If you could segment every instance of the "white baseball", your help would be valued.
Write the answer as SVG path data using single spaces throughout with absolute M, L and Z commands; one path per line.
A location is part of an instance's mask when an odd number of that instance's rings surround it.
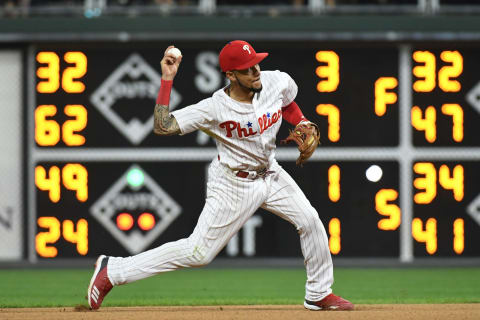
M 175 60 L 176 59 L 182 55 L 180 50 L 179 49 L 174 47 L 174 48 L 169 49 L 167 52 L 167 54 L 174 56 Z

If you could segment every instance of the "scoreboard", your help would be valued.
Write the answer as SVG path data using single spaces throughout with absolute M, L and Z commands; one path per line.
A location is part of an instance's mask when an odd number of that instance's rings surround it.
M 392 257 L 408 263 L 418 257 L 480 257 L 480 223 L 480 120 L 480 44 L 454 45 L 443 43 L 402 44 L 379 42 L 352 44 L 333 42 L 251 41 L 257 52 L 271 53 L 260 65 L 262 70 L 281 70 L 290 74 L 299 86 L 297 101 L 306 117 L 320 125 L 322 143 L 304 168 L 294 166 L 298 151 L 291 146 L 277 146 L 277 159 L 299 184 L 317 211 L 327 231 L 331 253 L 337 257 Z M 44 259 L 95 257 L 100 254 L 131 255 L 189 235 L 193 229 L 204 204 L 207 165 L 217 155 L 214 140 L 199 131 L 185 136 L 161 137 L 153 135 L 153 109 L 161 77 L 159 64 L 164 50 L 170 43 L 158 41 L 154 43 L 46 43 L 29 47 L 26 77 L 29 84 L 27 95 L 27 187 L 29 219 L 28 257 L 32 261 Z M 183 60 L 171 94 L 171 109 L 181 108 L 208 97 L 226 84 L 218 65 L 218 54 L 225 41 L 180 41 L 173 44 L 182 50 Z M 222 256 L 301 257 L 298 234 L 290 224 L 260 209 L 222 252 Z M 286 122 L 278 135 L 279 139 L 287 135 L 289 126 Z

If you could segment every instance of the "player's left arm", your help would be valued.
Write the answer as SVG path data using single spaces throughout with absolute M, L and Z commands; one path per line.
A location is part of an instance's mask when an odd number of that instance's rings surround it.
M 320 142 L 320 132 L 318 126 L 314 123 L 308 120 L 303 114 L 300 108 L 294 100 L 298 89 L 295 83 L 291 77 L 287 75 L 287 85 L 282 92 L 283 99 L 282 116 L 285 120 L 295 127 L 295 130 L 290 130 L 290 134 L 286 139 L 282 140 L 282 143 L 288 143 L 289 141 L 293 141 L 297 144 L 300 154 L 295 163 L 300 166 L 311 157 Z
M 320 132 L 318 126 L 314 123 L 307 120 L 303 115 L 297 104 L 293 100 L 282 112 L 282 116 L 286 121 L 295 126 L 295 130 L 289 130 L 290 132 L 287 138 L 281 141 L 283 143 L 288 143 L 289 141 L 293 141 L 297 144 L 300 154 L 296 161 L 296 165 L 302 166 L 312 155 L 320 142 Z
M 295 101 L 298 91 L 298 87 L 294 80 L 287 73 L 276 71 L 279 79 L 278 83 L 280 84 L 281 88 L 280 92 L 282 100 L 282 116 L 285 121 L 294 126 L 296 126 L 302 122 L 309 122 L 303 114 L 299 106 Z
M 282 108 L 282 117 L 289 123 L 295 127 L 295 131 L 294 129 L 293 132 L 302 132 L 302 134 L 305 134 L 305 128 L 314 128 L 315 133 L 316 131 L 315 137 L 316 143 L 315 148 L 319 143 L 320 133 L 318 125 L 308 120 L 303 114 L 300 108 L 294 100 L 288 105 Z M 307 129 L 307 131 L 312 131 L 309 129 Z
M 282 107 L 282 115 L 283 119 L 287 121 L 289 123 L 294 126 L 298 125 L 300 122 L 304 121 L 308 121 L 304 115 L 303 114 L 300 108 L 296 102 L 292 101 L 291 103 L 286 106 Z

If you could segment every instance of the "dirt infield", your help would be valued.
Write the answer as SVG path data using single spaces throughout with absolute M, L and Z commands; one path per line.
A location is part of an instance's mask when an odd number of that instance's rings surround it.
M 214 320 L 227 319 L 268 320 L 272 319 L 279 320 L 303 319 L 342 320 L 346 319 L 385 320 L 404 320 L 417 319 L 428 320 L 433 319 L 437 320 L 452 319 L 476 320 L 480 319 L 480 304 L 467 304 L 405 305 L 357 305 L 355 311 L 345 312 L 336 311 L 322 312 L 315 312 L 306 310 L 301 306 L 296 305 L 274 306 L 216 306 L 194 307 L 127 307 L 103 308 L 98 311 L 79 311 L 74 308 L 34 308 L 0 309 L 0 319 L 19 320 L 29 319 L 40 320 L 46 319 L 51 320 L 61 319 L 82 320 L 154 320 L 160 320 L 164 319 L 173 320 Z

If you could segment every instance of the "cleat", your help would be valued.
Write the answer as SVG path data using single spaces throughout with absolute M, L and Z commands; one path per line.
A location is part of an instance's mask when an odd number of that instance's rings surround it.
M 95 310 L 100 308 L 104 298 L 112 288 L 113 286 L 108 278 L 107 271 L 108 257 L 101 255 L 97 260 L 95 264 L 95 269 L 88 288 L 87 294 L 87 298 L 90 308 Z
M 317 311 L 320 310 L 343 311 L 354 310 L 354 305 L 347 300 L 335 295 L 331 293 L 323 299 L 319 301 L 313 301 L 305 300 L 304 305 L 306 309 Z

